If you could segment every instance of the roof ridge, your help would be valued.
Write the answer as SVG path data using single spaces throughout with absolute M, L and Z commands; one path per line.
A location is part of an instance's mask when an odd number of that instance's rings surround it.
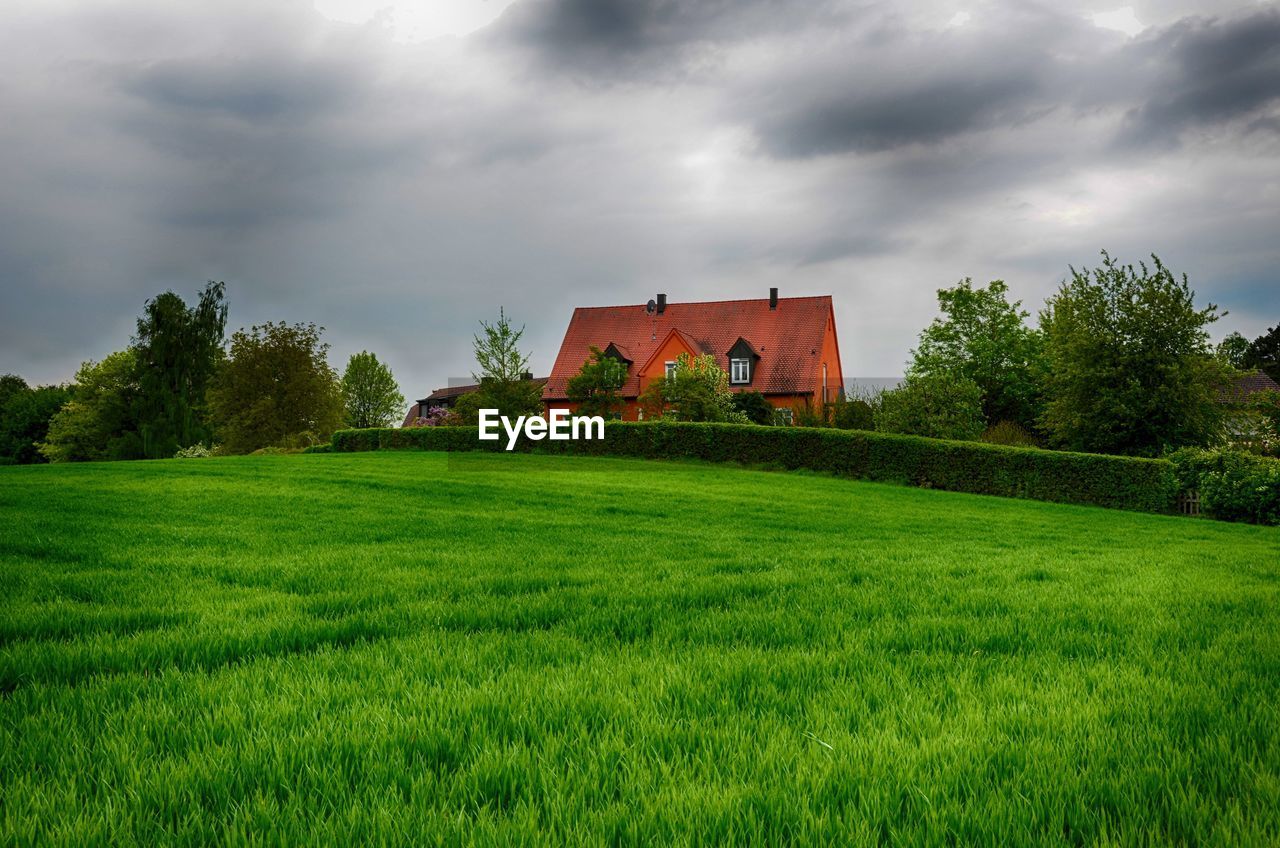
M 708 305 L 730 303 L 752 303 L 759 302 L 766 303 L 770 301 L 768 297 L 760 298 L 746 298 L 704 301 L 668 301 L 667 308 L 674 306 Z M 645 308 L 647 303 L 627 303 L 625 304 L 613 304 L 598 306 L 580 306 L 574 307 L 575 311 L 624 308 Z M 777 298 L 779 302 L 788 301 L 833 299 L 831 294 L 817 295 L 782 297 Z

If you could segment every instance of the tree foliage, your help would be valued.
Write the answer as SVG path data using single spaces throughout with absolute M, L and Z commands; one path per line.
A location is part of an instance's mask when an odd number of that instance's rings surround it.
M 1197 309 L 1185 274 L 1180 280 L 1153 254 L 1153 265 L 1123 265 L 1104 251 L 1102 264 L 1096 269 L 1076 270 L 1047 303 L 1040 317 L 1047 352 L 1046 405 L 1040 424 L 1056 447 L 1094 452 L 1155 456 L 1168 447 L 1206 445 L 1220 436 L 1224 412 L 1218 396 L 1225 380 L 1224 365 L 1209 347 L 1207 326 L 1219 317 L 1215 305 Z
M 326 358 L 329 346 L 321 341 L 322 329 L 313 324 L 268 323 L 232 334 L 228 359 L 209 389 L 209 408 L 218 438 L 229 452 L 242 453 L 272 446 L 292 446 L 306 441 L 326 439 L 342 424 L 344 409 L 340 380 Z
M 347 426 L 357 428 L 386 427 L 402 415 L 405 401 L 388 366 L 378 360 L 376 355 L 365 350 L 350 357 L 341 382 Z
M 45 462 L 45 458 L 39 451 L 39 444 L 45 440 L 52 419 L 71 397 L 71 390 L 64 386 L 51 386 L 29 387 L 22 379 L 11 375 L 0 378 L 0 464 L 27 464 Z
M 589 356 L 577 374 L 568 381 L 566 394 L 570 402 L 577 403 L 577 413 L 584 415 L 597 415 L 610 419 L 619 418 L 624 402 L 619 392 L 627 377 L 627 368 L 625 363 L 605 354 L 597 347 L 591 346 Z
M 761 425 L 773 425 L 776 414 L 776 409 L 765 397 L 760 391 L 741 391 L 733 395 L 733 407 L 744 416 L 749 422 Z
M 104 460 L 111 459 L 135 459 L 141 456 L 141 445 L 131 415 L 137 389 L 136 354 L 132 348 L 109 355 L 100 362 L 89 361 L 82 364 L 76 375 L 73 397 L 52 419 L 46 439 L 40 446 L 41 453 L 51 462 Z
M 224 283 L 210 281 L 201 292 L 196 306 L 188 307 L 181 297 L 169 290 L 146 302 L 143 315 L 138 319 L 134 345 L 138 382 L 134 405 L 134 414 L 143 455 L 150 458 L 171 457 L 178 448 L 209 440 L 211 433 L 205 409 L 206 392 L 222 359 L 227 310 Z
M 520 350 L 519 344 L 525 328 L 514 329 L 501 307 L 498 322 L 491 324 L 481 319 L 481 333 L 473 337 L 473 350 L 480 373 L 472 374 L 479 386 L 473 398 L 465 395 L 456 401 L 454 410 L 467 425 L 476 425 L 480 408 L 497 409 L 501 415 L 512 417 L 539 414 L 543 410 L 542 387 L 533 381 L 528 371 L 529 356 Z
M 1217 345 L 1216 353 L 1224 362 L 1236 369 L 1244 369 L 1248 367 L 1247 363 L 1249 358 L 1250 342 L 1238 332 L 1231 332 Z
M 517 382 L 527 374 L 529 357 L 520 351 L 519 344 L 525 328 L 514 329 L 500 306 L 500 318 L 493 325 L 481 319 L 481 333 L 473 337 L 474 354 L 481 373 L 472 375 L 478 384 L 487 381 L 506 382 Z
M 959 440 L 975 440 L 983 432 L 982 391 L 975 381 L 952 372 L 909 374 L 900 386 L 882 393 L 876 415 L 876 430 L 887 432 Z
M 748 423 L 746 416 L 735 408 L 733 392 L 729 389 L 729 375 L 719 367 L 712 355 L 706 353 L 692 358 L 688 353 L 681 353 L 676 360 L 672 375 L 651 381 L 638 400 L 648 418 L 670 418 L 687 421 Z
M 1240 367 L 1261 370 L 1273 379 L 1280 383 L 1280 323 L 1250 342 Z
M 937 290 L 937 298 L 942 315 L 921 333 L 908 373 L 926 375 L 955 374 L 978 384 L 982 394 L 982 414 L 988 424 L 1006 420 L 1032 427 L 1039 412 L 1039 374 L 1042 369 L 1042 346 L 1040 333 L 1025 323 L 1028 313 L 1021 309 L 1021 301 L 1009 303 L 1007 285 L 1001 280 L 992 281 L 985 287 L 974 288 L 971 278 L 965 278 L 954 288 Z

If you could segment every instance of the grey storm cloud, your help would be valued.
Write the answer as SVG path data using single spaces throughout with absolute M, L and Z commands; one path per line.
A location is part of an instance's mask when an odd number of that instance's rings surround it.
M 79 363 L 125 345 L 144 300 L 168 288 L 190 297 L 207 278 L 227 281 L 233 327 L 284 319 L 326 325 L 335 365 L 362 348 L 380 353 L 413 397 L 471 372 L 470 334 L 501 305 L 523 325 L 535 370 L 547 371 L 573 306 L 643 302 L 659 290 L 676 300 L 815 293 L 834 294 L 847 374 L 893 376 L 935 310 L 934 291 L 963 277 L 1004 278 L 1029 308 L 1104 247 L 1125 259 L 1155 252 L 1233 314 L 1220 328 L 1254 334 L 1276 323 L 1280 302 L 1274 232 L 1280 183 L 1277 59 L 1280 7 L 1272 3 L 1225 11 L 1206 3 L 1133 1 L 1146 30 L 1131 38 L 1092 24 L 1093 5 L 977 0 L 964 9 L 951 2 L 748 0 L 516 0 L 492 25 L 464 37 L 401 44 L 380 26 L 331 22 L 304 0 L 187 5 L 131 0 L 66 5 L 25 0 L 5 5 L 0 49 L 0 369 L 47 381 L 68 379 Z
M 1203 128 L 1241 120 L 1248 130 L 1280 131 L 1273 108 L 1280 102 L 1280 9 L 1268 8 L 1232 19 L 1196 18 L 1180 21 L 1128 50 L 1135 64 L 1144 70 L 1151 83 L 1144 99 L 1133 108 L 1125 128 L 1125 138 L 1135 143 L 1173 143 L 1184 130 Z

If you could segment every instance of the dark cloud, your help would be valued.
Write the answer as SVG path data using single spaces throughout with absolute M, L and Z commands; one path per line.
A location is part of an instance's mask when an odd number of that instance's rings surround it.
M 59 380 L 126 343 L 141 303 L 169 287 L 191 297 L 206 279 L 227 280 L 234 327 L 275 319 L 325 324 L 336 364 L 363 348 L 387 357 L 410 396 L 471 372 L 470 332 L 501 305 L 525 325 L 535 370 L 549 367 L 573 306 L 644 301 L 660 290 L 677 300 L 746 296 L 779 285 L 785 294 L 833 293 L 847 374 L 894 374 L 935 308 L 934 290 L 965 276 L 1005 279 L 1032 309 L 1073 264 L 1092 262 L 1102 246 L 1129 260 L 1155 252 L 1233 314 L 1222 326 L 1251 334 L 1274 324 L 1280 307 L 1274 227 L 1280 156 L 1274 145 L 1276 5 L 1209 17 L 1191 1 L 1134 3 L 1148 30 L 1134 39 L 1092 26 L 1093 5 L 975 0 L 963 22 L 952 4 L 778 0 L 520 0 L 490 27 L 465 38 L 400 45 L 378 26 L 339 25 L 318 15 L 307 0 L 232 0 L 207 6 L 124 0 L 109 6 L 21 1 L 7 6 L 0 52 L 0 371 L 17 370 L 36 380 Z
M 497 43 L 528 50 L 542 67 L 576 76 L 581 81 L 624 82 L 651 78 L 676 79 L 694 66 L 706 62 L 718 47 L 763 35 L 773 36 L 811 26 L 834 26 L 847 17 L 853 4 L 816 0 L 526 0 L 511 7 L 487 36 Z
M 1127 50 L 1136 67 L 1149 81 L 1145 100 L 1131 110 L 1122 139 L 1131 144 L 1175 144 L 1183 132 L 1239 121 L 1251 129 L 1276 132 L 1278 122 L 1273 107 L 1280 103 L 1280 8 L 1267 8 L 1235 18 L 1193 18 L 1176 23 Z

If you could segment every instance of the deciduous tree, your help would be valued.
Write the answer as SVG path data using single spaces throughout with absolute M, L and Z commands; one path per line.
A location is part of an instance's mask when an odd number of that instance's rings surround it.
M 577 404 L 577 413 L 584 415 L 598 415 L 607 418 L 618 418 L 624 403 L 619 391 L 628 377 L 625 363 L 605 354 L 598 347 L 590 346 L 590 355 L 578 373 L 568 380 L 566 393 L 569 400 Z
M 321 341 L 322 329 L 313 324 L 268 323 L 232 334 L 228 361 L 220 370 L 209 392 L 209 406 L 217 437 L 228 451 L 242 453 L 270 446 L 285 446 L 327 439 L 342 422 L 344 410 L 340 381 L 326 358 L 329 346 Z
M 131 415 L 137 388 L 136 356 L 131 348 L 108 355 L 100 362 L 89 361 L 82 364 L 76 375 L 72 399 L 52 418 L 47 437 L 40 446 L 41 453 L 52 462 L 140 458 L 141 444 Z
M 1071 269 L 1072 275 L 1048 301 L 1040 317 L 1047 350 L 1046 407 L 1040 422 L 1054 446 L 1074 450 L 1154 456 L 1169 447 L 1204 445 L 1220 437 L 1224 413 L 1218 397 L 1225 380 L 1224 365 L 1209 346 L 1207 327 L 1219 317 L 1216 305 L 1198 308 L 1185 274 L 1179 279 L 1153 254 L 1153 265 L 1123 265 L 1104 251 L 1102 264 L 1094 269 Z
M 168 291 L 148 301 L 138 322 L 133 347 L 135 353 L 138 383 L 134 404 L 134 413 L 143 455 L 150 458 L 171 457 L 178 448 L 209 440 L 211 434 L 205 407 L 207 390 L 222 359 L 227 310 L 224 283 L 210 281 L 201 292 L 197 304 L 191 308 L 175 293 Z
M 926 375 L 953 373 L 977 384 L 981 391 L 983 417 L 989 425 L 1005 420 L 1032 427 L 1039 413 L 1039 378 L 1042 371 L 1042 347 L 1040 333 L 1025 323 L 1028 313 L 1021 309 L 1021 301 L 1009 302 L 1007 285 L 1001 280 L 992 281 L 985 287 L 975 288 L 971 279 L 965 278 L 954 288 L 937 290 L 937 298 L 942 315 L 921 333 L 908 373 Z
M 357 428 L 387 427 L 403 414 L 404 399 L 389 368 L 372 353 L 363 351 L 351 356 L 343 375 L 341 385 L 344 400 L 347 426 Z
M 664 378 L 653 380 L 641 395 L 640 403 L 647 417 L 654 418 L 670 417 L 683 421 L 699 421 L 748 423 L 747 417 L 735 408 L 733 394 L 729 387 L 729 375 L 717 365 L 714 356 L 706 353 L 692 358 L 688 353 L 681 353 L 677 358 L 673 372 Z

